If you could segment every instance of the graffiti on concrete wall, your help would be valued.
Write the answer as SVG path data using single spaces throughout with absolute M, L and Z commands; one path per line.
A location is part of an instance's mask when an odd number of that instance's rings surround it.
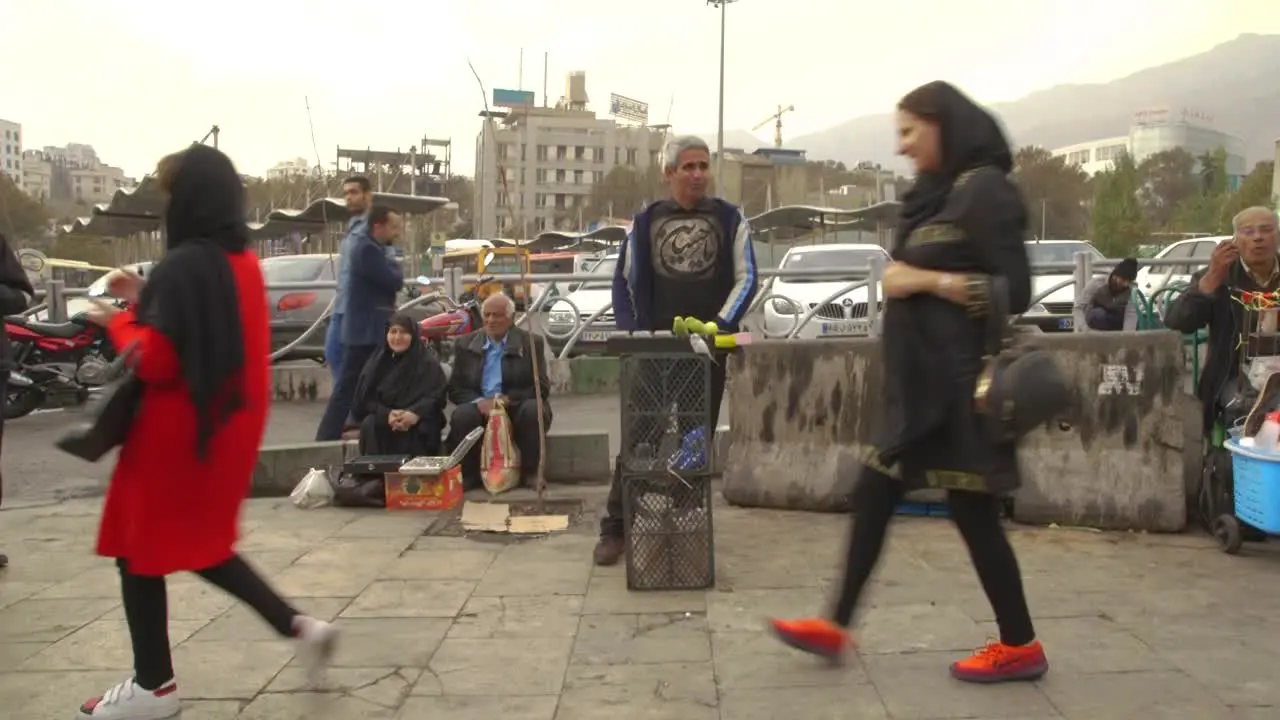
M 1102 378 L 1097 391 L 1099 395 L 1128 395 L 1135 396 L 1140 394 L 1143 380 L 1143 367 L 1131 368 L 1125 365 L 1113 364 L 1100 366 Z

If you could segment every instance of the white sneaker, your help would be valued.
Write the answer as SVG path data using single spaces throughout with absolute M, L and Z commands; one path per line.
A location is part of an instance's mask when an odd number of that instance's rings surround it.
M 318 684 L 323 678 L 323 673 L 335 650 L 339 631 L 333 624 L 306 616 L 299 615 L 294 622 L 298 647 L 296 655 L 304 667 L 308 683 L 313 685 Z
M 107 690 L 102 696 L 88 700 L 80 707 L 76 717 L 82 719 L 90 718 L 94 720 L 163 720 L 177 716 L 182 711 L 176 683 L 172 680 L 153 691 L 148 691 L 142 688 L 131 678 Z

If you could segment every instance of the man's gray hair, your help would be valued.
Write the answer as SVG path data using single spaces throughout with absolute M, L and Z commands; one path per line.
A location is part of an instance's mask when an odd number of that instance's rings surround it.
M 706 142 L 697 136 L 687 135 L 674 138 L 666 143 L 663 153 L 663 170 L 675 169 L 678 165 L 681 154 L 689 150 L 701 150 L 707 152 L 710 156 L 710 149 Z
M 489 295 L 482 304 L 482 308 L 492 303 L 501 305 L 506 309 L 507 317 L 514 317 L 516 310 L 515 302 L 508 296 L 500 292 Z
M 1245 209 L 1236 214 L 1232 220 L 1233 232 L 1238 232 L 1242 221 L 1246 217 L 1250 215 L 1262 213 L 1269 215 L 1271 217 L 1273 225 L 1280 225 L 1280 218 L 1274 209 L 1263 206 L 1254 206 Z

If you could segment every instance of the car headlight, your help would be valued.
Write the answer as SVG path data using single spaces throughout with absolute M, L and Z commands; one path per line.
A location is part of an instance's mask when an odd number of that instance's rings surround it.
M 570 325 L 574 323 L 574 316 L 572 312 L 564 311 L 552 311 L 549 315 L 549 322 L 556 324 L 566 324 Z
M 799 304 L 786 298 L 776 297 L 770 300 L 771 309 L 776 313 L 783 315 L 799 315 L 801 310 Z

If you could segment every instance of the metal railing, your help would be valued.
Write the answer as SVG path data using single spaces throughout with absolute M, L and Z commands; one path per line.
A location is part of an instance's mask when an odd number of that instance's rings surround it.
M 796 339 L 814 320 L 849 323 L 860 329 L 856 332 L 836 332 L 831 335 L 877 336 L 880 331 L 880 280 L 885 268 L 885 258 L 875 256 L 867 266 L 805 269 L 759 269 L 758 274 L 765 282 L 745 315 L 744 326 L 767 338 Z M 424 293 L 399 307 L 402 312 L 427 303 L 440 303 L 452 310 L 463 287 L 482 279 L 507 285 L 545 286 L 516 319 L 517 326 L 530 326 L 560 347 L 558 357 L 567 359 L 586 333 L 600 332 L 605 335 L 612 331 L 612 302 L 605 302 L 585 313 L 567 292 L 560 291 L 563 284 L 571 291 L 583 283 L 610 283 L 611 276 L 578 273 L 476 275 L 462 275 L 454 271 L 445 281 L 446 291 Z M 1033 310 L 1054 293 L 1074 285 L 1073 316 L 1078 315 L 1087 299 L 1082 296 L 1091 279 L 1105 275 L 1120 261 L 1095 258 L 1091 253 L 1079 252 L 1071 263 L 1032 264 L 1033 271 L 1039 274 L 1069 274 L 1073 276 L 1038 292 L 1029 302 Z M 67 299 L 87 296 L 87 288 L 67 288 L 62 281 L 52 280 L 35 297 L 42 302 L 23 312 L 27 317 L 47 311 L 50 323 L 67 320 Z M 774 289 L 774 280 L 799 279 L 842 283 L 818 301 L 802 301 Z M 298 337 L 272 354 L 273 359 L 284 357 L 327 325 L 333 306 L 332 298 L 320 316 Z M 274 291 L 308 291 L 337 289 L 334 281 L 270 283 L 266 289 Z M 1139 259 L 1139 267 L 1173 267 L 1194 265 L 1197 259 Z M 840 320 L 822 315 L 834 305 L 849 308 L 851 313 L 865 308 L 865 315 L 843 315 Z M 1075 332 L 1088 331 L 1078 317 L 1072 326 Z M 863 290 L 863 299 L 854 300 L 847 296 Z M 772 320 L 788 324 L 783 330 L 776 329 Z

